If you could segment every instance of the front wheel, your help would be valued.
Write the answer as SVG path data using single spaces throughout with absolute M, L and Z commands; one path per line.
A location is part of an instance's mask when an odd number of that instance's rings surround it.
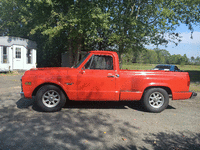
M 162 111 L 168 106 L 169 102 L 169 96 L 167 92 L 164 89 L 160 88 L 150 88 L 152 89 L 148 89 L 144 94 L 142 101 L 143 105 L 147 111 L 151 112 L 158 113 Z
M 42 86 L 38 91 L 36 95 L 36 105 L 43 111 L 49 112 L 53 112 L 61 110 L 64 105 L 65 105 L 66 99 L 65 95 L 64 94 L 61 90 L 61 89 L 53 85 L 44 85 L 46 86 Z

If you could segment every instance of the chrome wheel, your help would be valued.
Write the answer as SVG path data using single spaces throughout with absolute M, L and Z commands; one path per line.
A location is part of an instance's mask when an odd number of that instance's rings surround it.
M 45 92 L 42 97 L 42 101 L 45 106 L 50 108 L 54 107 L 58 105 L 60 101 L 60 97 L 59 93 L 54 90 L 50 90 L 46 92 Z
M 164 98 L 163 94 L 162 94 L 159 92 L 156 92 L 152 93 L 149 97 L 149 103 L 151 107 L 156 108 L 160 108 L 164 103 Z

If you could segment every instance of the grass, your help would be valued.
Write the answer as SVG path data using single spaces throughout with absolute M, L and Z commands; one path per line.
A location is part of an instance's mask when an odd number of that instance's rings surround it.
M 180 66 L 182 65 L 177 65 L 179 69 L 189 73 L 190 77 L 191 84 L 190 85 L 190 91 L 193 91 L 200 92 L 200 66 L 192 65 L 188 65 Z M 141 64 L 135 63 L 137 64 L 127 65 L 122 65 L 122 69 L 137 70 L 149 70 L 155 67 L 158 64 Z
M 200 83 L 191 82 L 190 87 L 190 91 L 199 92 L 200 92 Z
M 24 73 L 25 72 L 12 71 L 10 72 L 0 72 L 0 76 L 6 76 L 19 75 L 23 75 Z
M 133 63 L 135 64 L 127 65 L 122 65 L 122 69 L 137 70 L 148 70 L 153 68 L 158 64 L 145 64 Z M 192 65 L 188 65 L 180 66 L 182 65 L 177 65 L 180 70 L 184 70 L 185 72 L 185 70 L 189 71 L 187 70 L 196 71 L 200 71 L 200 66 Z

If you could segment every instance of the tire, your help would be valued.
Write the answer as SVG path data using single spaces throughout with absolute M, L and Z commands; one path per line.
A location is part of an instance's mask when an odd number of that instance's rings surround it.
M 56 86 L 52 85 L 44 85 L 37 91 L 36 98 L 36 104 L 40 110 L 47 112 L 53 112 L 60 111 L 65 104 L 66 102 L 66 97 L 62 91 L 61 89 Z
M 168 106 L 169 102 L 169 96 L 168 94 L 164 89 L 160 88 L 152 88 L 150 89 L 149 89 L 145 92 L 143 97 L 142 99 L 142 103 L 145 109 L 150 112 L 157 113 L 161 112 L 162 111 Z

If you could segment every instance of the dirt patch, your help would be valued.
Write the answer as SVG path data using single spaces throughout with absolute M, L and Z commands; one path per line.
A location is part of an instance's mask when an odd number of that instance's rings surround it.
M 21 83 L 20 79 L 22 75 L 4 75 L 6 76 L 2 75 L 0 77 L 0 89 L 12 87 L 20 86 L 21 84 Z

